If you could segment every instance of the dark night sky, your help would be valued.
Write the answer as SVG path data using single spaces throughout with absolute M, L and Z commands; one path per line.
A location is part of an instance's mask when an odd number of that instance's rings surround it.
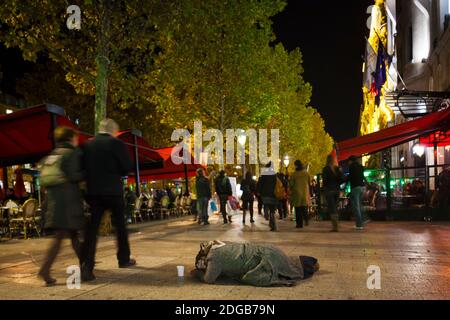
M 326 129 L 336 141 L 354 137 L 357 132 L 359 112 L 362 101 L 361 87 L 362 81 L 362 56 L 364 52 L 365 37 L 369 35 L 365 23 L 369 16 L 365 11 L 374 2 L 370 0 L 332 1 L 302 0 L 290 0 L 285 10 L 274 18 L 274 30 L 278 38 L 288 50 L 299 47 L 303 55 L 304 78 L 313 86 L 313 93 L 311 105 L 318 109 L 326 123 Z

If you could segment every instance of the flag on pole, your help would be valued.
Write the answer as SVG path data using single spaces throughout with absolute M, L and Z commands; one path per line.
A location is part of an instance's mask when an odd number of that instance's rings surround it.
M 381 90 L 387 79 L 386 66 L 386 54 L 384 48 L 384 47 L 379 39 L 378 53 L 376 61 L 376 67 L 374 75 L 374 84 L 372 84 L 371 92 L 374 88 L 375 92 L 375 105 L 379 106 L 381 94 Z
M 363 86 L 370 90 L 372 86 L 372 84 L 374 80 L 374 74 L 376 70 L 377 60 L 377 55 L 371 44 L 366 39 L 366 47 L 365 56 L 364 69 Z

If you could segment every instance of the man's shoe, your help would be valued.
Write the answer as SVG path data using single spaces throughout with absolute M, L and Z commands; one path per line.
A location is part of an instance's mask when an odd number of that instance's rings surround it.
M 301 225 L 296 225 L 296 228 L 303 228 L 303 226 Z
M 255 221 L 256 220 L 252 219 L 251 218 L 250 223 L 255 223 Z
M 50 275 L 39 272 L 37 276 L 43 280 L 44 280 L 46 286 L 52 286 L 56 284 L 57 280 L 54 278 L 50 277 Z
M 228 216 L 229 223 L 232 223 L 232 219 L 231 216 Z
M 197 222 L 199 225 L 203 222 L 199 219 Z
M 82 272 L 81 275 L 81 281 L 86 282 L 88 282 L 96 280 L 96 279 L 95 275 L 91 272 Z
M 226 224 L 228 224 L 228 220 L 226 219 L 224 219 L 223 223 Z
M 131 267 L 136 265 L 136 260 L 134 259 L 130 259 L 129 261 L 125 263 L 119 264 L 119 268 L 126 268 Z
M 330 232 L 338 232 L 338 230 L 337 229 L 334 229 L 330 230 Z
M 208 222 L 204 222 L 203 225 L 206 226 L 204 225 L 209 225 L 211 223 Z

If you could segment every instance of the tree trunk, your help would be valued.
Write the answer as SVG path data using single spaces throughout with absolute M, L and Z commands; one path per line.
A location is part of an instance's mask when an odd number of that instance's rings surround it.
M 102 3 L 101 24 L 98 36 L 99 38 L 99 45 L 96 58 L 96 63 L 97 73 L 95 83 L 95 133 L 98 133 L 100 121 L 106 118 L 108 87 L 108 80 L 110 64 L 109 55 L 109 48 L 110 26 L 111 20 L 112 0 L 104 0 Z

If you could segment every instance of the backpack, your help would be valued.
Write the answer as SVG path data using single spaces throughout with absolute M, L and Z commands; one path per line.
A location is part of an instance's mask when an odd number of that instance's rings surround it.
M 276 182 L 275 189 L 274 194 L 275 192 L 275 197 L 279 200 L 285 199 L 286 197 L 286 192 L 283 184 L 281 180 L 277 177 L 276 178 Z
M 65 149 L 61 148 L 56 150 L 51 154 L 42 159 L 40 163 L 40 184 L 45 187 L 49 187 L 57 185 L 66 183 L 68 181 L 66 176 L 62 170 L 61 166 L 64 155 L 71 151 L 70 149 Z

